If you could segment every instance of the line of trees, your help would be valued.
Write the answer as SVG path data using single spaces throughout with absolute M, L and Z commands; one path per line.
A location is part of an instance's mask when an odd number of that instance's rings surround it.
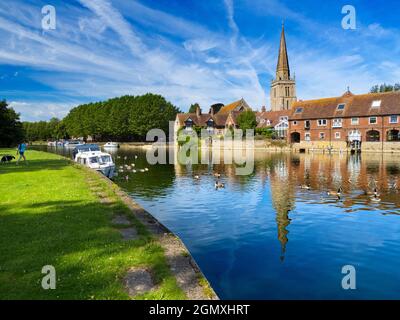
M 67 132 L 70 136 L 79 137 L 86 137 L 90 136 L 98 141 L 114 140 L 121 141 L 144 141 L 148 131 L 155 128 L 161 129 L 168 134 L 169 126 L 169 121 L 174 121 L 180 110 L 169 102 L 167 102 L 163 96 L 149 93 L 141 96 L 124 96 L 101 102 L 92 103 L 79 106 L 71 110 L 70 113 L 62 120 Z
M 31 122 L 25 122 L 23 125 L 27 141 L 31 141 L 65 139 L 72 137 L 81 137 L 86 138 L 90 136 L 97 141 L 143 141 L 148 131 L 155 128 L 161 129 L 168 134 L 169 126 L 169 121 L 174 121 L 180 110 L 169 102 L 162 96 L 149 93 L 141 96 L 124 96 L 111 99 L 104 101 L 86 104 L 78 106 L 72 109 L 66 117 L 62 120 L 54 118 L 49 121 Z
M 21 142 L 24 138 L 24 132 L 22 124 L 20 121 L 19 113 L 18 115 L 13 108 L 9 108 L 7 103 L 3 100 L 4 101 L 0 101 L 0 147 L 11 147 L 16 145 Z
M 385 84 L 377 85 L 373 86 L 370 91 L 372 93 L 379 93 L 395 91 L 399 91 L 400 89 L 400 83 L 395 83 L 394 85 L 383 83 Z
M 53 118 L 49 121 L 29 122 L 23 122 L 23 127 L 25 135 L 26 140 L 31 141 L 36 141 L 57 140 L 67 138 L 69 138 L 66 128 L 63 122 L 57 118 Z

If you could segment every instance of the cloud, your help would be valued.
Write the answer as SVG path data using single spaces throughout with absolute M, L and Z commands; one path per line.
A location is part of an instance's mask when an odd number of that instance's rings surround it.
M 38 102 L 13 101 L 8 104 L 17 112 L 21 114 L 21 121 L 30 121 L 49 120 L 54 117 L 61 119 L 62 118 L 67 115 L 68 111 L 74 106 L 70 104 L 60 103 Z
M 185 111 L 193 102 L 198 102 L 205 108 L 216 102 L 228 103 L 243 97 L 256 109 L 263 105 L 268 105 L 269 83 L 275 72 L 278 44 L 275 39 L 280 35 L 260 35 L 243 24 L 243 17 L 250 19 L 262 16 L 285 17 L 293 27 L 294 32 L 287 31 L 290 63 L 297 77 L 298 95 L 301 99 L 341 94 L 348 84 L 354 91 L 365 92 L 371 85 L 383 81 L 389 82 L 399 77 L 399 60 L 387 54 L 387 50 L 376 49 L 383 44 L 379 39 L 384 39 L 394 50 L 400 50 L 400 41 L 395 29 L 388 28 L 379 23 L 358 24 L 359 28 L 356 32 L 344 33 L 342 29 L 328 24 L 322 28 L 320 21 L 298 12 L 281 1 L 274 0 L 264 1 L 226 0 L 215 6 L 223 16 L 208 23 L 209 18 L 200 19 L 186 18 L 184 13 L 173 13 L 172 7 L 167 10 L 155 9 L 138 1 L 106 0 L 79 0 L 80 5 L 60 3 L 57 7 L 57 30 L 49 32 L 41 31 L 37 5 L 21 0 L 6 3 L 0 1 L 0 35 L 3 45 L 0 49 L 0 66 L 24 66 L 17 78 L 35 84 L 33 89 L 16 90 L 4 89 L 0 91 L 9 100 L 28 105 L 18 105 L 25 118 L 49 117 L 50 112 L 56 113 L 55 108 L 60 108 L 61 116 L 69 108 L 81 102 L 95 101 L 126 94 L 160 93 Z M 14 74 L 15 69 L 11 72 L 1 71 L 3 83 Z M 301 35 L 293 36 L 300 29 Z M 248 8 L 243 12 L 244 4 Z

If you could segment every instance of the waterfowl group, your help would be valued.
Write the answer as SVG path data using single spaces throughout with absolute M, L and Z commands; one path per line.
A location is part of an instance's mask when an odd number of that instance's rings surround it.
M 299 188 L 307 190 L 311 190 L 311 188 L 310 184 L 304 184 L 299 186 L 301 187 Z

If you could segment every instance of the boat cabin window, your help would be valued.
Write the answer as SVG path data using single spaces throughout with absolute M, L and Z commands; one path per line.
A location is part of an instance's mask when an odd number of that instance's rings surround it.
M 98 158 L 96 157 L 93 157 L 89 158 L 90 163 L 98 163 Z
M 111 162 L 111 157 L 109 156 L 101 156 L 101 158 L 100 158 L 102 163 L 107 163 Z

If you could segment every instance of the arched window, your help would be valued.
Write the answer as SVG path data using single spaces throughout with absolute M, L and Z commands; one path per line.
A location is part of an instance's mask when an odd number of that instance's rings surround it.
M 366 133 L 366 141 L 371 142 L 379 142 L 380 140 L 380 132 L 376 130 L 371 130 Z
M 387 131 L 387 141 L 400 141 L 400 131 L 395 129 L 394 129 Z
M 294 133 L 291 133 L 291 142 L 294 143 L 300 143 L 300 133 L 296 132 L 292 132 Z

